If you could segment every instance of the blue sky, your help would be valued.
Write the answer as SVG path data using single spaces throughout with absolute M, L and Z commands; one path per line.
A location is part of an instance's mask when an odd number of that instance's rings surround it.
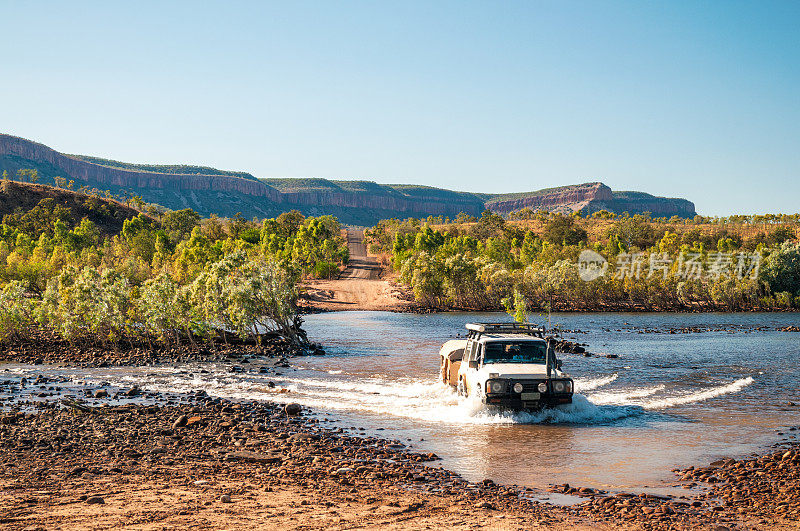
M 2 59 L 0 63 L 0 131 L 39 141 L 63 152 L 94 155 L 134 162 L 202 164 L 250 172 L 259 177 L 303 176 L 413 183 L 480 192 L 511 192 L 599 180 L 618 190 L 641 190 L 659 195 L 687 197 L 705 214 L 800 211 L 800 9 L 797 2 L 677 1 L 586 2 L 558 1 L 496 2 L 26 2 L 0 0 Z

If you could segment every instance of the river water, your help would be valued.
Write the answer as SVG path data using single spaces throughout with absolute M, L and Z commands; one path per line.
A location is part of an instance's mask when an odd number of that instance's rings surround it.
M 671 468 L 702 464 L 723 456 L 742 457 L 763 449 L 781 438 L 794 436 L 800 409 L 788 403 L 800 401 L 800 334 L 775 330 L 799 322 L 796 314 L 553 314 L 552 323 L 570 331 L 563 336 L 587 344 L 592 356 L 562 355 L 565 370 L 577 381 L 573 404 L 536 413 L 488 412 L 438 382 L 438 350 L 443 342 L 463 332 L 465 321 L 508 321 L 506 314 L 451 313 L 423 315 L 382 312 L 339 312 L 306 316 L 308 335 L 325 346 L 328 356 L 291 359 L 292 367 L 260 375 L 254 366 L 244 373 L 231 373 L 225 364 L 195 364 L 183 367 L 61 369 L 57 372 L 82 379 L 119 385 L 138 384 L 150 390 L 188 392 L 200 388 L 215 396 L 296 402 L 312 407 L 323 422 L 364 433 L 401 440 L 417 450 L 436 452 L 446 466 L 475 481 L 490 478 L 497 482 L 538 487 L 565 482 L 610 489 L 668 490 L 674 479 Z M 44 367 L 17 367 L 14 371 L 43 373 Z M 670 328 L 698 328 L 693 333 L 668 333 Z

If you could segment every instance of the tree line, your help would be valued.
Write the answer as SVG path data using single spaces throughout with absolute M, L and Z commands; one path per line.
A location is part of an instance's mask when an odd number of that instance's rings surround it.
M 110 345 L 138 341 L 188 347 L 200 341 L 226 341 L 229 334 L 259 342 L 264 333 L 277 333 L 299 343 L 296 302 L 298 280 L 307 277 L 329 278 L 350 258 L 338 221 L 331 216 L 305 217 L 295 210 L 271 219 L 247 220 L 239 215 L 228 219 L 214 217 L 203 219 L 191 209 L 165 212 L 160 219 L 141 213 L 124 221 L 121 232 L 109 235 L 89 219 L 74 220 L 71 210 L 45 198 L 34 208 L 4 215 L 0 227 L 0 338 L 13 337 L 21 339 L 42 328 L 73 343 L 98 342 Z M 89 196 L 85 199 L 97 208 L 98 198 Z
M 487 211 L 479 218 L 446 223 L 441 220 L 385 220 L 365 232 L 371 251 L 385 256 L 404 284 L 410 286 L 417 301 L 432 308 L 489 310 L 501 309 L 520 296 L 533 308 L 560 310 L 738 310 L 800 308 L 800 246 L 797 242 L 798 216 L 736 217 L 736 223 L 761 223 L 768 218 L 767 231 L 739 230 L 735 223 L 711 222 L 707 219 L 687 220 L 651 219 L 648 214 L 618 215 L 603 211 L 592 215 L 522 212 L 505 218 Z M 581 278 L 580 257 L 583 250 L 592 250 L 607 260 L 607 271 L 587 281 Z

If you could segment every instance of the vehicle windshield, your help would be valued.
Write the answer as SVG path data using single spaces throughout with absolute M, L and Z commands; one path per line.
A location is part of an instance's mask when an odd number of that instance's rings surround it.
M 531 341 L 516 342 L 512 341 L 495 341 L 484 344 L 483 363 L 521 363 L 546 364 L 546 347 L 543 343 Z

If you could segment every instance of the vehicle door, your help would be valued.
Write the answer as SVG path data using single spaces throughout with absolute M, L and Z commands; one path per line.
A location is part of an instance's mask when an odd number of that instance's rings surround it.
M 464 380 L 466 388 L 471 391 L 475 389 L 476 384 L 478 384 L 477 378 L 480 360 L 479 359 L 481 346 L 479 342 L 474 340 L 469 340 L 465 352 L 466 364 L 462 364 L 463 368 L 465 365 Z

